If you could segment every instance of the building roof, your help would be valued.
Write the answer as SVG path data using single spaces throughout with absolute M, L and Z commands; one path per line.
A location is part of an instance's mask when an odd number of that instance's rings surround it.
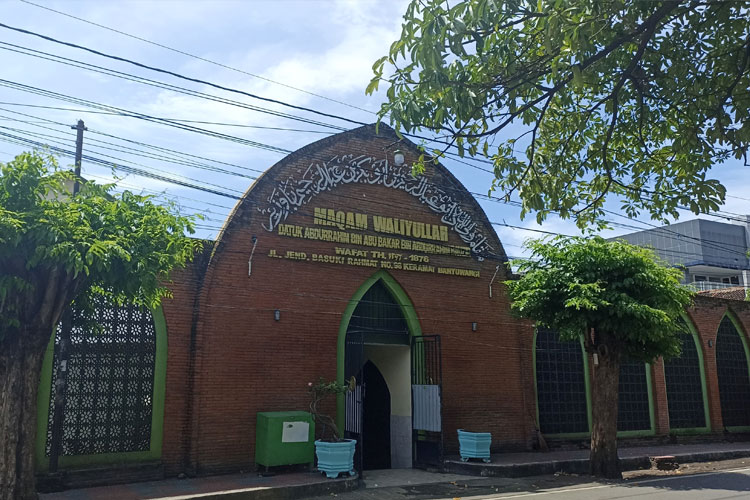
M 659 257 L 670 264 L 691 267 L 700 265 L 735 270 L 750 269 L 750 260 L 748 260 L 748 239 L 746 233 L 750 228 L 747 224 L 733 224 L 701 219 L 691 220 L 620 236 L 611 239 L 623 239 L 634 245 L 651 247 Z
M 744 287 L 728 287 L 725 288 L 710 290 L 699 292 L 700 296 L 705 296 L 730 300 L 735 300 L 744 301 L 746 296 L 746 291 Z

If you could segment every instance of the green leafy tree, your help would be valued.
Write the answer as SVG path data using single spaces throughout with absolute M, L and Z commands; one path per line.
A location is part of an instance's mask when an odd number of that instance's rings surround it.
M 457 146 L 460 152 L 492 160 L 496 177 L 492 185 L 505 197 L 520 196 L 523 216 L 533 212 L 540 223 L 551 212 L 576 219 L 581 228 L 600 220 L 608 193 L 619 198 L 628 216 L 645 212 L 657 219 L 676 217 L 679 206 L 699 213 L 714 210 L 724 201 L 725 189 L 716 179 L 707 178 L 710 168 L 731 158 L 747 161 L 750 137 L 750 25 L 747 2 L 699 1 L 501 0 L 415 0 L 407 7 L 400 39 L 391 45 L 389 54 L 373 64 L 375 75 L 367 90 L 373 93 L 382 82 L 387 85 L 387 100 L 380 111 L 399 131 L 433 130 Z
M 583 340 L 586 351 L 595 356 L 592 384 L 592 424 L 590 466 L 592 475 L 612 478 L 620 476 L 617 453 L 617 425 L 619 372 L 622 359 L 635 359 L 650 363 L 659 356 L 670 357 L 680 355 L 679 316 L 690 303 L 692 292 L 680 285 L 681 271 L 660 264 L 651 250 L 631 245 L 623 241 L 607 241 L 601 238 L 558 238 L 526 242 L 532 257 L 520 262 L 521 279 L 506 282 L 515 314 L 535 320 L 537 324 L 556 330 L 562 340 Z
M 74 300 L 77 308 L 90 308 L 97 294 L 119 303 L 128 302 L 154 308 L 169 291 L 164 285 L 170 269 L 187 264 L 201 243 L 184 235 L 193 232 L 192 220 L 175 214 L 172 208 L 154 204 L 149 198 L 130 193 L 114 194 L 111 187 L 84 182 L 76 195 L 70 195 L 74 176 L 57 167 L 54 158 L 37 153 L 25 153 L 0 166 L 0 437 L 0 500 L 35 499 L 33 444 L 36 432 L 36 403 L 41 365 L 46 347 L 63 312 Z

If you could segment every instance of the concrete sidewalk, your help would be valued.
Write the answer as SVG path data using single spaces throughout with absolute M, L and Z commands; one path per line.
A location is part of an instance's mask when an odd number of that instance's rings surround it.
M 363 484 L 355 477 L 330 480 L 315 472 L 293 472 L 264 477 L 254 473 L 235 474 L 185 479 L 173 479 L 78 489 L 40 495 L 41 500 L 134 500 L 139 499 L 186 500 L 190 499 L 209 500 L 289 500 L 342 493 L 364 486 L 372 498 L 377 498 L 377 488 L 413 487 L 420 485 L 455 483 L 459 477 L 455 474 L 485 477 L 510 478 L 551 475 L 560 472 L 585 475 L 588 470 L 588 450 L 571 450 L 567 451 L 507 453 L 492 455 L 492 462 L 486 465 L 480 461 L 461 462 L 457 456 L 446 459 L 444 473 L 434 473 L 413 469 L 365 471 Z M 647 469 L 651 467 L 650 457 L 672 455 L 680 463 L 725 460 L 735 458 L 750 457 L 750 442 L 735 443 L 716 443 L 681 445 L 660 445 L 636 447 L 623 447 L 619 449 L 623 470 Z
M 358 488 L 359 478 L 343 476 L 337 479 L 328 479 L 320 473 L 310 472 L 290 472 L 267 477 L 262 476 L 257 473 L 247 473 L 180 479 L 174 478 L 154 481 L 76 489 L 39 495 L 41 500 L 137 500 L 141 499 L 184 500 L 193 499 L 210 500 L 292 500 L 309 496 L 338 494 Z
M 589 465 L 589 449 L 544 452 L 529 452 L 492 454 L 490 464 L 473 459 L 463 463 L 458 456 L 448 457 L 445 462 L 445 472 L 486 477 L 520 477 L 551 474 L 558 472 L 581 474 L 587 474 Z M 735 458 L 750 457 L 750 442 L 740 442 L 738 443 L 717 443 L 674 445 L 663 445 L 632 447 L 620 447 L 618 451 L 623 471 L 628 470 L 646 469 L 651 467 L 651 457 L 666 456 L 674 456 L 679 463 L 725 460 Z

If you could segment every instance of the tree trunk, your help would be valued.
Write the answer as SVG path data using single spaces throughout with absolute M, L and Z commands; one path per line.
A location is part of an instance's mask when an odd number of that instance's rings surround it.
M 617 425 L 620 363 L 619 353 L 600 344 L 596 350 L 599 365 L 595 364 L 593 372 L 592 397 L 592 424 L 590 462 L 590 473 L 594 476 L 609 478 L 621 478 L 617 448 Z
M 0 341 L 0 500 L 29 500 L 37 498 L 35 485 L 34 452 L 36 431 L 37 395 L 41 367 L 45 351 L 51 328 L 43 332 L 21 329 Z

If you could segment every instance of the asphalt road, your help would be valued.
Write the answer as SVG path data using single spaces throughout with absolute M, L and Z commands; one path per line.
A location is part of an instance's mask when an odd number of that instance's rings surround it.
M 544 500 L 608 500 L 637 498 L 647 500 L 691 500 L 750 499 L 750 468 L 692 475 L 664 477 L 624 482 L 617 484 L 597 484 L 579 485 L 537 492 L 514 494 L 503 494 L 485 497 L 506 500 L 513 499 Z
M 589 478 L 574 476 L 524 478 L 512 479 L 466 477 L 466 481 L 457 481 L 429 484 L 379 488 L 367 488 L 344 494 L 336 495 L 336 500 L 616 500 L 695 500 L 750 499 L 750 468 L 744 467 L 706 473 L 637 478 L 609 483 L 591 482 Z M 331 500 L 332 495 L 313 500 Z

